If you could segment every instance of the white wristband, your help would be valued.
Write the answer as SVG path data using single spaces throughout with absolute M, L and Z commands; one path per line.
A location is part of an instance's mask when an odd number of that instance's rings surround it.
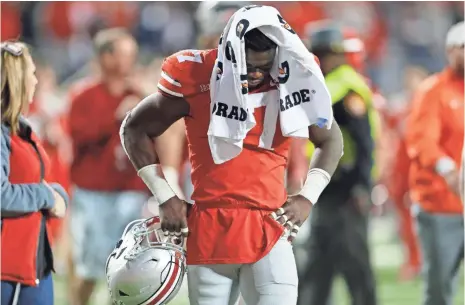
M 144 182 L 148 187 L 154 196 L 157 200 L 159 204 L 162 204 L 171 198 L 176 196 L 176 194 L 171 187 L 164 177 L 162 169 L 159 164 L 153 164 L 144 167 L 138 170 L 138 175 Z
M 319 197 L 330 181 L 331 177 L 327 172 L 321 169 L 317 168 L 313 168 L 308 171 L 307 178 L 303 187 L 299 194 L 306 198 L 313 204 L 317 202 Z

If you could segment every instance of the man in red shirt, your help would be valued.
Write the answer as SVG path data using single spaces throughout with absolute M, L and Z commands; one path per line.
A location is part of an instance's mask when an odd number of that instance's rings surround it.
M 459 269 L 464 257 L 464 233 L 463 204 L 461 190 L 463 186 L 460 175 L 460 169 L 463 158 L 464 130 L 464 108 L 465 104 L 464 85 L 464 65 L 465 25 L 463 21 L 451 27 L 446 37 L 446 46 L 448 65 L 440 72 L 432 75 L 422 82 L 415 93 L 407 120 L 405 138 L 406 149 L 410 159 L 409 168 L 409 187 L 413 214 L 416 220 L 422 256 L 422 268 L 425 285 L 423 305 L 452 305 L 455 283 Z
M 233 107 L 229 109 L 216 101 L 213 106 L 210 96 L 210 79 L 213 71 L 222 71 L 221 67 L 215 64 L 219 55 L 224 53 L 224 47 L 220 44 L 221 49 L 181 51 L 170 56 L 163 62 L 159 91 L 147 97 L 130 112 L 122 125 L 120 133 L 125 150 L 140 176 L 154 194 L 160 204 L 162 227 L 166 234 L 190 236 L 187 240 L 187 254 L 189 295 L 191 304 L 234 304 L 240 291 L 246 304 L 296 304 L 298 279 L 292 247 L 290 243 L 309 214 L 312 205 L 329 181 L 342 154 L 342 137 L 339 127 L 334 121 L 325 129 L 313 124 L 308 127 L 309 139 L 317 146 L 304 188 L 298 195 L 288 196 L 285 190 L 284 179 L 291 137 L 284 137 L 278 123 L 270 149 L 260 147 L 261 135 L 269 131 L 264 128 L 266 106 L 260 104 L 266 94 L 279 89 L 270 75 L 278 46 L 258 28 L 247 28 L 231 25 L 231 29 L 237 33 L 242 29 L 246 55 L 247 73 L 242 81 L 248 85 L 242 87 L 242 94 L 246 91 L 254 104 L 250 104 L 256 124 L 246 135 L 240 154 L 225 162 L 214 161 L 207 134 L 211 117 L 217 115 L 234 120 L 241 120 L 248 114 L 244 111 Z M 157 154 L 152 144 L 168 127 L 181 118 L 185 120 L 194 189 L 192 196 L 195 203 L 192 207 L 177 197 L 164 177 Z M 251 6 L 240 9 L 235 16 L 249 16 L 246 18 L 262 18 L 261 13 L 269 12 L 282 23 L 282 27 L 291 33 L 295 33 L 274 8 L 262 6 Z M 227 60 L 232 60 L 234 51 L 229 48 L 225 55 Z M 329 98 L 317 102 L 330 106 Z M 286 70 L 280 68 L 279 75 L 286 75 Z M 286 107 L 281 106 L 280 112 L 287 111 Z M 255 9 L 256 14 L 246 12 Z
M 148 198 L 148 190 L 133 170 L 121 146 L 118 133 L 120 125 L 127 111 L 134 107 L 145 94 L 143 87 L 132 78 L 132 74 L 137 54 L 137 44 L 130 34 L 120 29 L 109 29 L 98 33 L 95 39 L 95 46 L 101 70 L 101 78 L 79 84 L 79 92 L 74 92 L 69 117 L 69 128 L 72 141 L 74 158 L 71 167 L 71 180 L 74 185 L 72 206 L 70 212 L 70 221 L 74 270 L 78 279 L 73 285 L 75 289 L 72 299 L 77 305 L 87 304 L 97 280 L 104 278 L 105 262 L 128 222 L 141 217 L 142 207 Z

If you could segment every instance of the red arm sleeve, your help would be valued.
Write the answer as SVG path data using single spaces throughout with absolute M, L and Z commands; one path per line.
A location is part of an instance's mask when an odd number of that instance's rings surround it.
M 438 159 L 446 155 L 439 144 L 441 133 L 441 121 L 440 117 L 441 109 L 441 103 L 439 98 L 435 92 L 437 87 L 432 84 L 424 84 L 430 86 L 421 89 L 417 92 L 412 105 L 412 110 L 407 120 L 406 137 L 406 143 L 408 154 L 411 159 L 418 159 L 422 166 L 432 168 L 434 167 Z
M 75 96 L 71 103 L 71 107 L 69 115 L 69 129 L 71 138 L 76 146 L 99 142 L 101 140 L 112 135 L 118 122 L 116 120 L 113 113 L 108 113 L 108 109 L 101 106 L 106 101 L 96 101 L 88 90 L 82 93 Z

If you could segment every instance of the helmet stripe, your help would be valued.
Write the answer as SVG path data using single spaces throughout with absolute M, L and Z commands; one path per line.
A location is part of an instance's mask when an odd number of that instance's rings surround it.
M 159 305 L 168 298 L 173 291 L 176 286 L 181 274 L 179 258 L 175 254 L 175 262 L 172 267 L 168 276 L 162 287 L 155 293 L 153 297 L 146 302 L 140 305 Z

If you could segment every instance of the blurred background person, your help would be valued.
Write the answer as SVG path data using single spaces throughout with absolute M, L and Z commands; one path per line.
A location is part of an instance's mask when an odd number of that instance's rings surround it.
M 32 103 L 37 83 L 35 74 L 36 68 L 28 49 L 23 43 L 10 41 L 1 44 L 1 107 L 2 111 L 1 160 L 2 173 L 1 178 L 1 265 L 1 303 L 7 305 L 54 305 L 52 273 L 54 269 L 52 247 L 56 235 L 54 231 L 54 221 L 65 216 L 68 195 L 63 187 L 55 182 L 51 174 L 51 164 L 47 154 L 38 138 L 24 117 Z
M 405 260 L 400 269 L 399 278 L 402 280 L 410 280 L 419 274 L 420 270 L 420 251 L 411 213 L 411 203 L 409 189 L 409 176 L 410 160 L 408 156 L 405 142 L 406 122 L 414 92 L 420 84 L 428 75 L 426 70 L 417 66 L 409 66 L 405 68 L 404 80 L 405 88 L 400 94 L 396 95 L 391 98 L 391 107 L 387 109 L 384 118 L 386 123 L 385 128 L 387 136 L 391 138 L 390 147 L 396 153 L 386 154 L 390 160 L 386 160 L 388 166 L 384 168 L 389 193 L 398 215 L 399 232 L 405 251 Z
M 310 222 L 310 234 L 308 242 L 303 246 L 307 248 L 308 261 L 302 269 L 299 284 L 299 304 L 326 305 L 329 299 L 333 282 L 336 275 L 341 273 L 347 284 L 354 305 L 376 305 L 375 280 L 371 266 L 368 243 L 368 227 L 367 220 L 370 207 L 370 198 L 372 183 L 371 177 L 373 164 L 374 144 L 372 133 L 373 128 L 370 123 L 370 114 L 372 110 L 372 92 L 365 79 L 347 64 L 346 52 L 350 47 L 341 27 L 331 23 L 320 24 L 313 27 L 309 35 L 310 51 L 318 57 L 329 90 L 333 100 L 333 111 L 335 119 L 339 124 L 344 137 L 344 154 L 335 173 L 326 189 L 322 194 L 317 205 L 313 207 Z
M 73 304 L 83 305 L 87 304 L 97 281 L 103 278 L 106 259 L 128 223 L 141 215 L 142 207 L 148 198 L 148 193 L 142 181 L 133 170 L 121 145 L 119 137 L 119 127 L 127 112 L 148 94 L 141 79 L 136 78 L 132 75 L 137 56 L 137 44 L 133 37 L 124 29 L 115 28 L 100 31 L 95 37 L 94 44 L 101 70 L 99 77 L 82 86 L 79 93 L 74 95 L 69 115 L 69 128 L 74 150 L 71 168 L 71 180 L 74 185 L 72 205 L 70 212 L 70 227 L 73 241 L 72 248 L 76 281 L 69 284 L 74 286 Z
M 20 18 L 21 14 L 20 4 L 17 2 L 1 2 L 0 6 L 2 13 L 2 25 L 0 31 L 2 41 L 10 40 L 13 39 L 17 39 L 21 33 L 22 29 L 22 23 Z
M 461 22 L 453 26 L 449 31 L 446 38 L 446 47 L 448 66 L 441 72 L 430 77 L 421 84 L 416 92 L 406 127 L 406 145 L 408 154 L 411 159 L 409 181 L 411 196 L 414 206 L 420 243 L 423 255 L 423 265 L 425 288 L 423 305 L 452 305 L 456 276 L 464 256 L 464 230 L 463 207 L 460 197 L 460 183 L 459 170 L 461 163 L 464 138 L 464 64 L 465 24 Z

